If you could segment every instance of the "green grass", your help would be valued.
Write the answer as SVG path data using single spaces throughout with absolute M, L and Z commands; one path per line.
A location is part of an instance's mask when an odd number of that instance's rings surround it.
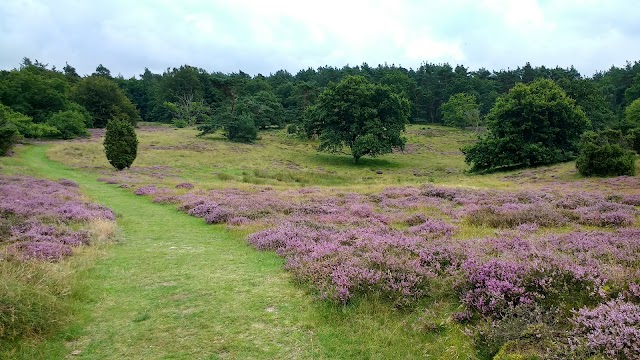
M 89 168 L 69 168 L 47 159 L 47 146 L 28 146 L 17 149 L 17 156 L 2 160 L 2 173 L 17 172 L 53 178 L 66 178 L 76 181 L 92 199 L 112 208 L 118 215 L 117 222 L 122 231 L 122 241 L 108 248 L 90 269 L 78 269 L 76 289 L 79 293 L 71 306 L 77 311 L 74 320 L 65 330 L 44 339 L 30 339 L 3 353 L 17 359 L 62 358 L 70 354 L 79 359 L 122 359 L 315 358 L 474 358 L 474 349 L 460 327 L 447 322 L 448 315 L 456 308 L 456 302 L 435 295 L 413 311 L 401 311 L 375 299 L 363 299 L 343 308 L 315 300 L 282 269 L 282 260 L 274 254 L 256 251 L 245 243 L 242 232 L 228 232 L 224 227 L 205 225 L 203 221 L 186 215 L 169 206 L 154 204 L 146 198 L 134 196 L 130 191 L 95 181 L 97 171 L 106 171 L 98 157 L 95 143 L 60 143 L 53 145 L 52 154 L 70 156 L 77 151 L 87 156 Z M 184 154 L 179 181 L 206 178 L 215 162 L 225 160 L 208 154 L 199 157 Z M 162 157 L 145 158 L 147 151 L 141 151 L 140 167 L 168 163 L 181 156 L 179 151 L 161 161 Z M 425 307 L 431 308 L 430 321 L 439 324 L 436 331 L 423 331 L 419 320 Z M 208 169 L 189 169 L 191 162 L 210 161 Z M 212 140 L 187 138 L 185 143 L 216 142 Z M 153 140 L 170 135 L 153 133 Z

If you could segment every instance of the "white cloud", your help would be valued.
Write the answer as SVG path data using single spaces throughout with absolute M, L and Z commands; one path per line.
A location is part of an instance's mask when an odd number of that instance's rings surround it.
M 402 0 L 352 1 L 328 0 L 321 2 L 292 1 L 218 0 L 147 0 L 131 2 L 120 0 L 106 2 L 65 0 L 13 0 L 0 3 L 0 68 L 13 68 L 26 56 L 61 66 L 67 61 L 78 68 L 81 73 L 91 73 L 98 63 L 127 76 L 141 73 L 144 67 L 159 71 L 186 63 L 213 71 L 231 72 L 240 69 L 250 73 L 269 73 L 285 68 L 292 72 L 308 67 L 355 65 L 366 62 L 372 65 L 387 62 L 415 68 L 425 61 L 459 63 L 475 68 L 482 66 L 490 69 L 513 68 L 530 61 L 533 65 L 566 66 L 573 64 L 585 75 L 640 58 L 640 10 L 633 1 L 577 0 L 460 0 L 436 1 Z

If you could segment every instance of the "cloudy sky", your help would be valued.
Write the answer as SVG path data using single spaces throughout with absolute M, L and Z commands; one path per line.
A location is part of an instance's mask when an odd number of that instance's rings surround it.
M 573 65 L 585 75 L 640 59 L 640 7 L 635 0 L 382 0 L 378 1 L 342 0 L 307 1 L 303 0 L 135 0 L 2 0 L 0 4 L 0 69 L 16 68 L 24 56 L 61 67 L 67 62 L 77 68 L 80 74 L 90 74 L 100 62 L 113 72 L 127 77 L 142 73 L 145 67 L 160 73 L 166 68 L 187 64 L 213 71 L 230 72 L 241 70 L 251 74 L 268 74 L 284 68 L 295 74 L 298 70 L 309 67 L 389 63 L 416 68 L 423 62 L 462 64 L 474 70 L 483 67 L 494 70 L 518 67 L 525 64 L 567 67 Z

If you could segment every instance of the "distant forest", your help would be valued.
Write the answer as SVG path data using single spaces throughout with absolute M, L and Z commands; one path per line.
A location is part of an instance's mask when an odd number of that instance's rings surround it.
M 305 109 L 316 102 L 318 96 L 330 82 L 337 82 L 346 75 L 360 75 L 373 82 L 387 85 L 394 91 L 405 96 L 411 102 L 411 121 L 415 123 L 443 123 L 442 105 L 454 95 L 464 93 L 471 95 L 476 99 L 481 119 L 489 112 L 498 97 L 506 93 L 517 83 L 529 83 L 538 78 L 552 79 L 583 109 L 590 121 L 592 129 L 615 128 L 622 120 L 625 107 L 640 96 L 640 62 L 629 62 L 623 67 L 612 67 L 591 77 L 583 76 L 574 68 L 558 68 L 534 67 L 528 63 L 515 69 L 492 71 L 482 68 L 474 72 L 461 65 L 424 63 L 416 69 L 384 64 L 372 67 L 365 63 L 359 66 L 309 68 L 293 74 L 285 70 L 280 70 L 272 74 L 251 76 L 241 71 L 227 74 L 184 65 L 176 68 L 169 68 L 161 74 L 145 69 L 141 75 L 129 78 L 113 75 L 109 69 L 100 64 L 91 75 L 81 77 L 69 63 L 61 69 L 25 57 L 17 69 L 0 71 L 0 104 L 4 109 L 30 117 L 34 124 L 51 124 L 51 118 L 57 113 L 71 111 L 84 114 L 87 127 L 103 127 L 114 112 L 125 114 L 133 121 L 162 122 L 169 123 L 176 118 L 176 113 L 187 111 L 193 125 L 237 106 L 253 109 L 257 113 L 269 113 L 262 122 L 255 121 L 262 128 L 301 123 Z M 101 93 L 99 88 L 107 88 L 114 83 L 128 99 L 124 105 L 121 99 L 106 99 L 108 91 Z M 116 105 L 103 102 L 113 101 Z M 46 136 L 46 129 L 40 129 Z

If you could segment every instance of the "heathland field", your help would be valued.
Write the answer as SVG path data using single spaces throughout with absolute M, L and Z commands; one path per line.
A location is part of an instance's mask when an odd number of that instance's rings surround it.
M 43 310 L 37 319 L 20 318 L 22 309 L 13 309 L 14 318 L 2 318 L 0 331 L 17 335 L 0 345 L 0 358 L 157 359 L 279 358 L 400 359 L 423 358 L 462 359 L 513 358 L 637 358 L 640 335 L 640 227 L 637 220 L 640 201 L 640 177 L 585 178 L 577 174 L 574 163 L 483 175 L 469 175 L 460 148 L 476 141 L 476 132 L 429 125 L 409 125 L 405 151 L 354 163 L 352 157 L 317 153 L 317 142 L 301 139 L 282 130 L 264 131 L 256 144 L 234 144 L 215 134 L 196 138 L 197 130 L 143 124 L 136 130 L 140 143 L 137 158 L 130 170 L 115 171 L 105 159 L 101 131 L 81 140 L 39 143 L 17 147 L 14 156 L 0 159 L 0 205 L 7 216 L 0 227 L 14 242 L 5 246 L 6 255 L 24 260 L 19 269 L 0 262 L 3 280 L 19 274 L 43 285 L 36 294 L 11 292 L 12 299 L 36 299 L 30 306 Z M 53 233 L 64 237 L 65 241 L 52 242 Z M 47 320 L 50 312 L 58 314 L 53 322 Z

